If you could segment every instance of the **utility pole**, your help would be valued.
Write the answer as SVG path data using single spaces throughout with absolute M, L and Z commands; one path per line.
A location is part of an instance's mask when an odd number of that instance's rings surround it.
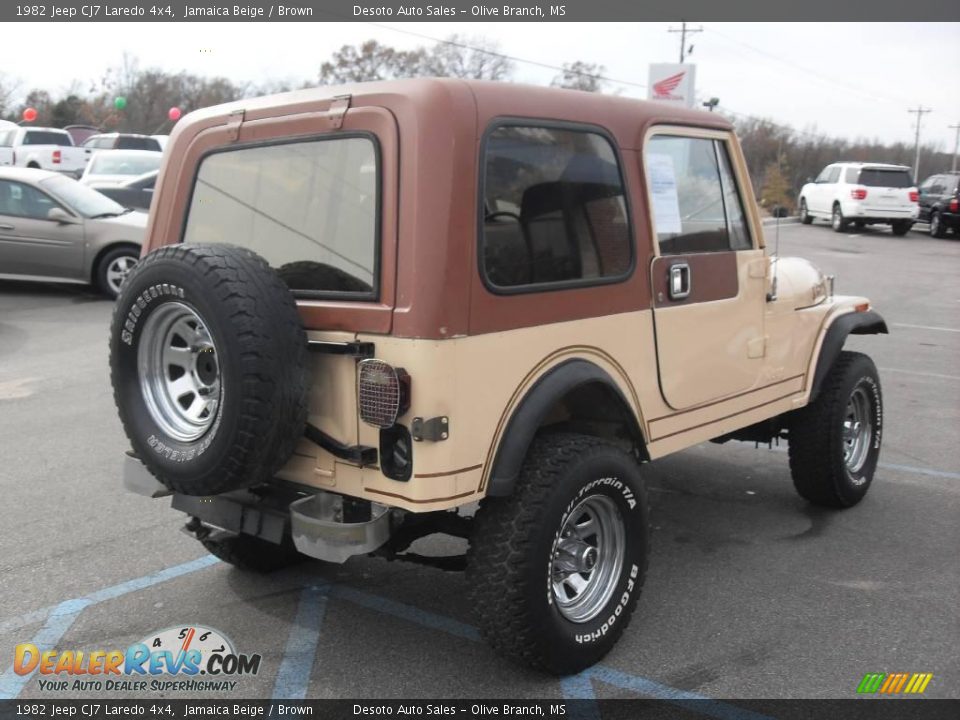
M 701 26 L 697 28 L 687 28 L 687 23 L 683 21 L 680 29 L 670 28 L 669 27 L 668 32 L 681 34 L 680 48 L 680 64 L 684 63 L 685 55 L 692 51 L 692 45 L 689 52 L 686 47 L 686 35 L 703 32 L 703 27 Z
M 933 110 L 929 108 L 924 109 L 922 105 L 919 105 L 917 109 L 908 109 L 909 113 L 917 115 L 915 142 L 915 154 L 914 177 L 915 181 L 919 181 L 920 144 L 920 133 L 922 118 L 923 114 L 929 113 Z
M 956 131 L 955 146 L 952 161 L 951 171 L 956 171 L 957 167 L 958 151 L 960 148 L 960 123 L 948 126 L 949 129 L 955 129 Z

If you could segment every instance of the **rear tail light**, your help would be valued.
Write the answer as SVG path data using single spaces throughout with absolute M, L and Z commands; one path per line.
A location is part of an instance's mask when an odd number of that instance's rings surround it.
M 52 162 L 55 164 L 61 164 L 61 150 L 53 150 L 52 153 Z
M 862 200 L 867 197 L 867 193 L 866 189 L 862 188 L 855 188 L 851 190 L 851 198 L 857 200 Z
M 396 369 L 381 360 L 369 359 L 360 361 L 358 379 L 358 404 L 361 419 L 367 424 L 381 428 L 390 428 L 395 422 L 409 407 L 410 383 L 409 375 L 402 369 Z
M 960 201 L 957 200 L 959 199 L 955 197 L 950 200 L 949 207 L 949 211 L 953 212 L 957 212 L 960 207 Z
M 909 198 L 910 202 L 918 202 L 919 197 L 919 193 L 915 190 L 911 190 L 909 193 Z

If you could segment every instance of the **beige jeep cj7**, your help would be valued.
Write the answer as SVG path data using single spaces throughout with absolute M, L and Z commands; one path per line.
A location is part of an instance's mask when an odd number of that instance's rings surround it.
M 623 632 L 636 605 L 647 567 L 649 528 L 642 464 L 707 440 L 789 441 L 789 465 L 797 491 L 811 503 L 843 509 L 861 501 L 871 484 L 881 444 L 882 408 L 878 372 L 868 356 L 842 350 L 849 333 L 886 333 L 885 323 L 865 298 L 833 296 L 832 281 L 804 259 L 769 257 L 742 153 L 730 125 L 717 115 L 597 94 L 460 80 L 416 80 L 301 91 L 192 112 L 176 126 L 158 182 L 142 260 L 123 285 L 111 328 L 111 372 L 119 414 L 132 446 L 125 472 L 126 486 L 145 495 L 173 495 L 173 507 L 191 516 L 187 526 L 212 554 L 241 567 L 267 571 L 309 556 L 333 563 L 367 553 L 466 570 L 481 631 L 503 655 L 562 675 L 599 661 Z M 465 558 L 429 558 L 406 551 L 414 540 L 438 531 L 470 540 Z

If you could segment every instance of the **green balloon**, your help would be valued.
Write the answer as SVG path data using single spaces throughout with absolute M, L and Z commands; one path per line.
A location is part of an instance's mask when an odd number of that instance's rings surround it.
M 117 110 L 122 110 L 126 107 L 127 103 L 126 97 L 121 96 L 117 96 L 114 101 L 114 105 Z

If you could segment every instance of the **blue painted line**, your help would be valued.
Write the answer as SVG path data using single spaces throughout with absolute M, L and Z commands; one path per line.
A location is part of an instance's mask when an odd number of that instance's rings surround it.
M 955 479 L 960 480 L 960 473 L 930 469 L 922 468 L 911 466 L 888 463 L 881 462 L 877 465 L 882 468 L 896 470 L 910 473 L 919 474 L 950 479 Z
M 53 608 L 44 625 L 30 641 L 35 645 L 40 653 L 55 648 L 65 634 L 76 620 L 81 612 L 91 603 L 85 599 L 76 599 L 66 601 Z M 28 673 L 21 675 L 16 674 L 12 663 L 0 679 L 0 699 L 13 699 L 17 697 L 36 672 L 36 667 Z
M 291 626 L 283 658 L 277 674 L 271 699 L 277 700 L 286 699 L 297 700 L 306 699 L 321 630 L 325 618 L 328 587 L 314 585 L 304 588 L 301 594 L 296 616 Z
M 674 688 L 640 677 L 629 674 L 601 665 L 597 665 L 586 670 L 577 677 L 586 676 L 588 682 L 595 679 L 622 689 L 629 690 L 646 696 L 671 702 L 693 712 L 724 720 L 773 720 L 768 716 L 757 713 L 723 702 L 714 700 L 708 697 Z M 573 690 L 583 692 L 582 685 L 578 684 Z
M 211 555 L 207 555 L 200 558 L 96 591 L 77 599 L 76 601 L 85 601 L 87 605 L 92 605 L 128 594 L 132 592 L 152 586 L 162 582 L 194 572 L 218 563 L 218 559 Z M 15 629 L 41 621 L 53 613 L 57 607 L 61 607 L 62 605 L 51 606 L 37 610 L 6 620 L 0 624 L 0 632 Z
M 574 700 L 587 700 L 595 702 L 578 703 L 567 709 L 572 720 L 601 720 L 601 715 L 599 707 L 595 701 L 596 697 L 589 675 L 589 671 L 585 671 L 576 675 L 563 678 L 560 682 L 561 693 L 565 699 Z
M 422 626 L 438 630 L 471 641 L 478 642 L 482 639 L 477 628 L 459 621 L 392 600 L 344 586 L 335 586 L 332 590 L 333 596 L 373 610 L 418 624 Z

